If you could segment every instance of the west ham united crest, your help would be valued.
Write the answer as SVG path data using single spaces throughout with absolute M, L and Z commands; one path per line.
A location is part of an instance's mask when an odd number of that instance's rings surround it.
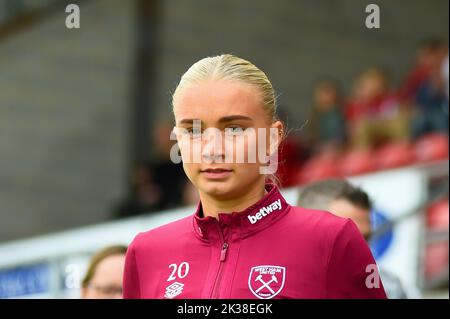
M 248 284 L 251 291 L 257 298 L 262 299 L 270 299 L 276 296 L 283 288 L 285 280 L 286 271 L 285 267 L 266 265 L 256 266 L 251 269 L 249 276 Z

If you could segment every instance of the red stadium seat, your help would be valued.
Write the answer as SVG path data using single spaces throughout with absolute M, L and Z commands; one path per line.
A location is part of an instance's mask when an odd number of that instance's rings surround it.
M 441 229 L 449 229 L 449 197 L 437 201 L 433 203 L 428 207 L 427 212 L 427 227 L 434 230 Z
M 381 170 L 404 166 L 414 163 L 416 160 L 416 154 L 412 145 L 408 143 L 389 143 L 376 151 L 374 158 L 377 168 Z
M 279 148 L 278 162 L 278 168 L 277 173 L 282 188 L 295 186 L 298 182 L 296 177 L 300 171 L 301 165 L 304 159 L 303 150 L 301 146 L 295 138 L 289 136 L 283 140 Z
M 448 135 L 440 133 L 433 133 L 420 138 L 416 144 L 415 149 L 417 159 L 421 162 L 431 161 L 443 159 L 448 158 L 449 154 Z
M 425 276 L 427 279 L 431 279 L 441 274 L 447 270 L 448 272 L 449 258 L 449 243 L 448 240 L 446 241 L 431 243 L 426 246 L 425 259 Z M 447 197 L 432 203 L 427 210 L 427 227 L 429 231 L 444 230 L 444 231 L 449 229 L 449 199 Z
M 445 242 L 441 242 L 429 244 L 426 246 L 425 257 L 425 266 L 424 264 L 425 272 L 425 278 L 430 279 L 434 278 L 442 274 L 443 272 L 448 271 L 449 261 L 449 241 Z
M 344 176 L 348 176 L 366 173 L 376 170 L 376 166 L 374 160 L 374 156 L 373 152 L 369 151 L 357 150 L 349 150 L 344 156 L 341 161 L 340 166 L 340 173 Z
M 335 160 L 330 157 L 315 156 L 306 163 L 303 166 L 298 176 L 298 183 L 303 184 L 325 179 L 339 176 L 339 170 Z

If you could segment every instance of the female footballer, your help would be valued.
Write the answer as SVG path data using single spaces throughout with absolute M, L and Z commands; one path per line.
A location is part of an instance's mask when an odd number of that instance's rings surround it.
M 202 59 L 191 66 L 182 77 L 173 95 L 172 104 L 175 121 L 175 132 L 186 175 L 198 191 L 200 200 L 194 214 L 182 219 L 137 235 L 127 251 L 124 275 L 124 298 L 257 298 L 262 299 L 285 298 L 386 298 L 375 262 L 365 241 L 351 220 L 337 217 L 327 212 L 292 206 L 286 202 L 278 189 L 273 169 L 278 148 L 283 135 L 283 125 L 277 118 L 275 92 L 266 74 L 250 62 L 232 55 L 226 54 Z

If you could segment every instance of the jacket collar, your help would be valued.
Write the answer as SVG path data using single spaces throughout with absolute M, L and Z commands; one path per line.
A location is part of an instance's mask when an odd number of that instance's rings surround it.
M 194 231 L 200 239 L 206 240 L 215 238 L 218 239 L 218 225 L 221 230 L 228 227 L 234 232 L 239 234 L 241 238 L 245 237 L 262 229 L 267 227 L 286 214 L 289 210 L 290 206 L 281 194 L 277 186 L 268 182 L 265 187 L 268 193 L 261 199 L 241 212 L 223 213 L 218 213 L 218 219 L 210 216 L 206 217 L 203 216 L 201 201 L 198 204 L 197 209 L 194 215 L 193 220 Z

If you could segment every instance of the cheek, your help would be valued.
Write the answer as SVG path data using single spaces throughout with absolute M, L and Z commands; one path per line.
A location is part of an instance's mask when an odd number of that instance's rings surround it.
M 194 173 L 195 168 L 197 164 L 188 162 L 183 162 L 183 167 L 186 173 L 186 174 L 191 175 Z
M 236 136 L 234 137 L 229 137 L 225 139 L 224 147 L 225 149 L 226 158 L 225 160 L 234 164 L 241 165 L 245 164 L 249 162 L 249 156 L 251 162 L 251 157 L 249 154 L 249 149 L 252 153 L 251 146 L 252 142 L 248 140 L 246 136 Z
M 260 165 L 258 157 L 258 152 L 257 148 L 258 144 L 257 138 L 253 136 L 249 136 L 247 137 L 241 137 L 236 139 L 234 146 L 235 154 L 240 154 L 240 158 L 244 159 L 243 161 L 236 163 L 236 172 L 240 177 L 247 176 L 255 176 L 259 174 L 259 169 Z
M 184 163 L 183 161 L 183 169 L 186 176 L 190 181 L 193 185 L 198 185 L 199 174 L 198 169 L 199 171 L 199 168 L 197 164 L 189 163 Z
M 178 144 L 183 163 L 190 164 L 199 162 L 201 158 L 201 144 L 197 140 L 193 140 L 184 137 L 178 140 Z
M 188 162 L 188 160 L 190 157 L 190 148 L 191 148 L 188 142 L 183 138 L 182 138 L 178 140 L 178 144 L 183 162 L 184 163 Z
M 237 137 L 232 141 L 233 145 L 233 152 L 235 155 L 235 159 L 237 163 L 241 164 L 242 162 L 247 163 L 249 162 L 249 149 L 251 153 L 252 151 L 252 147 L 253 141 L 246 136 L 241 136 Z M 238 159 L 243 159 L 243 161 L 239 161 Z
M 240 161 L 235 161 L 239 164 L 243 164 L 246 166 L 263 165 L 267 162 L 268 158 L 266 157 L 268 149 L 268 136 L 264 135 L 258 136 L 258 133 L 241 136 L 236 138 L 233 145 L 233 151 L 236 155 L 235 159 L 239 159 Z M 242 161 L 243 157 L 244 161 Z
M 194 161 L 195 157 L 193 153 L 195 149 L 195 147 L 193 147 L 193 144 L 189 139 L 185 138 L 181 138 L 179 139 L 178 140 L 178 144 L 180 151 L 182 162 L 183 168 L 186 175 L 191 181 L 195 180 L 195 175 L 198 170 L 199 169 L 198 164 L 194 163 Z

